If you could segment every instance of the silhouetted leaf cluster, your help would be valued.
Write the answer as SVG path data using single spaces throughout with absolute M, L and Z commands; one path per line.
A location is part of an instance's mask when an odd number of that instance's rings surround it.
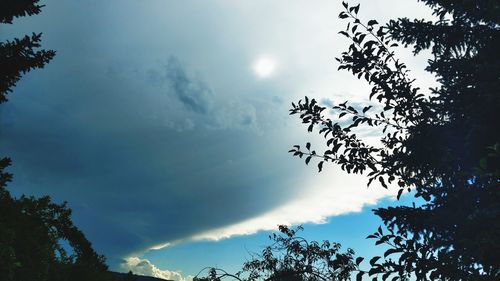
M 329 109 L 308 97 L 293 104 L 289 114 L 298 115 L 310 133 L 316 128 L 324 137 L 328 148 L 319 154 L 308 141 L 304 147 L 295 144 L 289 152 L 305 161 L 307 165 L 317 158 L 318 171 L 322 171 L 324 163 L 335 163 L 348 173 L 367 174 L 369 186 L 375 180 L 385 188 L 395 184 L 399 187 L 398 200 L 406 189 L 424 201 L 418 205 L 381 208 L 373 210 L 385 224 L 366 238 L 386 247 L 384 255 L 369 258 L 366 270 L 363 257 L 355 258 L 350 250 L 338 259 L 345 270 L 345 275 L 311 274 L 326 269 L 330 264 L 305 263 L 313 252 L 314 258 L 319 254 L 308 246 L 320 244 L 294 237 L 296 232 L 281 228 L 284 238 L 270 237 L 277 243 L 265 248 L 259 258 L 245 263 L 242 271 L 233 275 L 221 269 L 210 268 L 208 276 L 197 280 L 219 281 L 225 278 L 240 280 L 341 280 L 353 278 L 360 280 L 498 280 L 500 276 L 500 157 L 500 132 L 498 125 L 500 106 L 500 57 L 497 53 L 500 48 L 500 5 L 498 1 L 490 0 L 481 1 L 423 0 L 432 10 L 437 19 L 433 21 L 400 19 L 381 25 L 374 19 L 363 23 L 358 17 L 360 5 L 352 6 L 343 1 L 344 10 L 338 17 L 348 21 L 347 28 L 339 32 L 353 43 L 338 59 L 340 70 L 346 70 L 371 85 L 369 96 L 371 103 L 361 107 L 347 101 L 335 105 Z M 437 77 L 440 86 L 427 93 L 416 87 L 405 64 L 396 57 L 394 50 L 399 43 L 405 47 L 413 46 L 414 55 L 429 48 L 433 57 L 426 69 Z M 373 145 L 360 138 L 358 133 L 360 128 L 369 128 L 380 136 L 380 145 Z M 333 258 L 334 251 L 325 255 Z
M 325 241 L 321 243 L 314 241 L 309 241 L 301 237 L 297 236 L 297 231 L 303 229 L 300 227 L 293 229 L 283 225 L 279 227 L 280 233 L 274 233 L 269 237 L 272 242 L 270 246 L 265 247 L 260 254 L 254 255 L 249 261 L 245 262 L 241 271 L 234 274 L 230 274 L 223 270 L 218 268 L 207 268 L 208 272 L 207 277 L 197 277 L 193 279 L 196 281 L 218 281 L 226 279 L 230 279 L 244 281 L 255 281 L 259 280 L 278 281 L 308 281 L 331 280 L 349 280 L 353 272 L 357 270 L 357 266 L 354 260 L 354 254 L 353 250 L 349 249 L 345 252 L 341 252 L 341 244 Z
M 339 103 L 331 108 L 335 113 L 335 118 L 325 114 L 326 107 L 307 97 L 291 107 L 290 114 L 297 114 L 311 133 L 316 127 L 325 138 L 328 149 L 322 153 L 313 152 L 309 143 L 304 151 L 297 144 L 290 151 L 294 156 L 305 157 L 307 165 L 313 156 L 319 159 L 320 171 L 324 162 L 335 163 L 349 173 L 367 173 L 370 182 L 377 181 L 385 188 L 394 181 L 399 186 L 398 199 L 405 189 L 415 189 L 415 196 L 425 200 L 420 206 L 402 206 L 376 209 L 375 214 L 382 218 L 388 233 L 377 232 L 369 237 L 377 239 L 376 244 L 385 244 L 391 247 L 386 254 L 386 259 L 374 258 L 370 261 L 371 270 L 359 272 L 359 276 L 404 279 L 412 276 L 419 280 L 498 280 L 500 276 L 500 199 L 499 154 L 500 132 L 498 125 L 500 106 L 500 55 L 500 4 L 496 1 L 461 1 L 425 0 L 425 4 L 432 8 L 436 17 L 434 21 L 398 19 L 381 26 L 375 19 L 364 23 L 358 18 L 359 5 L 353 6 L 343 3 L 345 10 L 338 16 L 348 21 L 347 28 L 339 33 L 351 40 L 351 46 L 337 58 L 339 69 L 348 71 L 371 86 L 369 97 L 372 103 L 358 109 L 348 102 Z M 432 56 L 426 69 L 437 77 L 440 86 L 425 93 L 415 85 L 405 64 L 396 58 L 394 49 L 399 43 L 406 47 L 413 46 L 415 54 L 430 48 Z M 380 135 L 380 146 L 370 145 L 358 137 L 357 130 L 361 127 L 370 128 Z M 390 257 L 396 253 L 399 257 L 393 261 Z

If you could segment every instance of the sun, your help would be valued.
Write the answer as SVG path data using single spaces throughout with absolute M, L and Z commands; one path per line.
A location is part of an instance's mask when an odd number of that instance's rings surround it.
M 265 78 L 269 77 L 274 73 L 276 68 L 276 64 L 275 60 L 269 57 L 261 57 L 257 59 L 253 65 L 253 69 L 256 75 L 261 78 Z

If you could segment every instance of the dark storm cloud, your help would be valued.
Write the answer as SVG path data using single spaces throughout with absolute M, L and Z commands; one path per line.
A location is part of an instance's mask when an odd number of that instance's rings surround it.
M 11 101 L 2 108 L 2 122 L 1 153 L 10 155 L 14 161 L 12 171 L 16 176 L 11 188 L 17 195 L 21 192 L 39 195 L 50 194 L 58 201 L 67 200 L 74 211 L 75 219 L 98 249 L 114 259 L 168 240 L 179 239 L 210 228 L 223 226 L 257 214 L 286 198 L 285 186 L 270 192 L 271 186 L 277 186 L 272 178 L 285 172 L 279 165 L 280 158 L 275 159 L 275 168 L 260 169 L 262 160 L 254 155 L 260 144 L 250 144 L 247 133 L 242 133 L 238 130 L 195 130 L 179 132 L 164 125 L 162 120 L 148 118 L 143 112 L 148 112 L 149 107 L 138 102 L 137 94 L 127 86 L 119 83 L 109 86 L 99 74 L 87 76 L 81 79 L 92 83 L 69 83 L 67 87 L 57 82 L 60 73 L 47 70 L 45 74 L 39 73 L 35 81 L 20 86 Z M 50 87 L 53 91 L 41 101 L 36 98 L 35 89 L 45 89 Z M 251 121 L 242 117 L 243 125 Z M 99 93 L 96 97 L 88 93 Z
M 127 70 L 127 66 L 121 66 L 113 75 L 109 70 L 109 65 L 101 65 L 99 60 L 90 60 L 85 50 L 64 60 L 65 55 L 75 50 L 70 47 L 57 49 L 61 59 L 53 61 L 46 69 L 28 74 L 18 86 L 10 101 L 0 108 L 0 155 L 10 155 L 15 163 L 11 169 L 16 178 L 10 187 L 14 194 L 51 195 L 57 202 L 68 201 L 75 221 L 93 243 L 97 250 L 107 256 L 112 266 L 129 253 L 139 252 L 162 242 L 184 238 L 206 230 L 234 223 L 259 214 L 287 200 L 292 194 L 288 182 L 276 181 L 279 177 L 288 178 L 291 172 L 288 165 L 283 164 L 287 155 L 268 138 L 257 135 L 258 124 L 256 107 L 267 108 L 262 104 L 256 104 L 235 98 L 220 98 L 208 87 L 209 83 L 195 76 L 177 59 L 171 57 L 166 65 L 158 66 L 147 65 Z M 147 69 L 156 69 L 164 81 L 151 86 Z M 264 149 L 279 153 L 256 154 Z M 194 125 L 182 125 L 185 120 L 190 120 Z

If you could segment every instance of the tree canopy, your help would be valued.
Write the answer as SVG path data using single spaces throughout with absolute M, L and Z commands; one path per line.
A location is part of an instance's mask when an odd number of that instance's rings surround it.
M 296 156 L 305 158 L 307 164 L 314 157 L 319 158 L 319 170 L 325 161 L 336 164 L 349 173 L 367 173 L 370 183 L 377 179 L 386 189 L 391 182 L 399 185 L 398 199 L 405 189 L 414 190 L 414 195 L 425 200 L 420 206 L 403 206 L 375 209 L 375 214 L 381 217 L 389 233 L 378 232 L 370 237 L 391 246 L 391 251 L 385 254 L 399 254 L 399 260 L 395 262 L 389 259 L 380 264 L 374 262 L 370 274 L 393 272 L 404 278 L 413 274 L 420 280 L 434 279 L 449 280 L 494 280 L 500 276 L 500 261 L 497 254 L 500 250 L 500 206 L 499 171 L 500 131 L 498 127 L 500 104 L 500 59 L 497 52 L 500 48 L 500 4 L 496 1 L 422 1 L 432 9 L 436 20 L 411 20 L 405 17 L 392 21 L 381 27 L 375 19 L 364 23 L 358 17 L 359 5 L 353 6 L 343 3 L 345 10 L 338 16 L 348 21 L 346 30 L 339 32 L 353 42 L 338 60 L 339 68 L 350 72 L 371 85 L 371 104 L 359 109 L 346 102 L 336 104 L 333 108 L 337 113 L 337 117 L 329 117 L 324 112 L 325 108 L 309 97 L 292 106 L 291 114 L 297 114 L 310 132 L 316 127 L 325 138 L 328 149 L 322 153 L 313 152 L 309 143 L 304 151 L 297 145 L 290 151 Z M 426 70 L 434 74 L 440 85 L 426 93 L 416 86 L 405 64 L 396 57 L 393 49 L 399 44 L 413 48 L 414 55 L 429 49 L 432 55 Z M 363 125 L 379 131 L 381 146 L 369 145 L 355 133 Z
M 7 159 L 1 159 L 0 164 L 0 275 L 4 281 L 53 280 L 103 280 L 113 280 L 104 262 L 104 257 L 96 254 L 82 232 L 71 222 L 71 210 L 64 204 L 54 204 L 48 196 L 38 198 L 22 196 L 14 199 L 6 189 L 6 185 L 13 176 L 4 170 L 11 162 Z
M 303 146 L 295 145 L 289 152 L 309 164 L 315 162 L 321 173 L 325 163 L 335 164 L 348 173 L 367 174 L 369 186 L 375 180 L 386 189 L 398 185 L 397 199 L 407 190 L 420 201 L 412 206 L 396 206 L 375 209 L 374 213 L 382 219 L 384 225 L 368 236 L 376 245 L 385 244 L 384 256 L 371 257 L 365 266 L 361 257 L 355 258 L 353 253 L 346 256 L 350 272 L 358 281 L 368 277 L 374 280 L 498 280 L 500 276 L 500 188 L 500 131 L 498 125 L 500 106 L 500 58 L 497 53 L 500 48 L 500 3 L 496 1 L 476 1 L 422 0 L 433 12 L 434 20 L 399 18 L 381 26 L 375 19 L 364 22 L 358 17 L 360 5 L 351 6 L 345 2 L 339 18 L 347 21 L 346 29 L 339 32 L 352 42 L 337 60 L 340 70 L 347 70 L 370 85 L 369 104 L 359 107 L 359 103 L 342 100 L 329 109 L 308 96 L 291 106 L 290 115 L 298 115 L 308 132 L 318 131 L 325 139 L 327 149 L 322 152 L 315 151 L 310 142 Z M 404 62 L 397 58 L 394 50 L 400 45 L 412 49 L 415 55 L 427 49 L 431 54 L 426 70 L 436 76 L 439 86 L 425 91 L 419 88 Z M 281 248 L 281 259 L 275 260 L 263 252 L 258 268 L 261 273 L 269 271 L 279 274 L 281 268 L 272 265 L 286 263 L 289 253 L 294 251 L 290 246 Z M 345 280 L 338 276 L 312 276 L 304 273 L 300 265 L 292 269 L 299 280 Z M 364 140 L 359 131 L 367 128 L 380 137 L 380 146 Z M 207 280 L 220 280 L 232 276 L 212 268 Z M 272 274 L 265 274 L 254 280 L 281 280 Z M 311 265 L 317 270 L 324 266 Z M 246 262 L 243 269 L 249 269 Z
M 207 268 L 208 272 L 208 276 L 204 277 L 195 277 L 193 281 L 219 281 L 225 278 L 232 278 L 241 281 L 256 281 L 260 280 L 279 281 L 305 281 L 334 280 L 350 280 L 351 274 L 357 270 L 358 266 L 354 261 L 354 252 L 351 248 L 342 253 L 340 243 L 332 243 L 326 240 L 321 243 L 314 241 L 309 241 L 297 235 L 297 231 L 302 230 L 301 226 L 293 229 L 282 225 L 279 228 L 280 233 L 273 233 L 269 237 L 272 242 L 270 246 L 265 247 L 260 254 L 254 254 L 250 260 L 244 263 L 242 270 L 234 274 L 230 274 L 222 269 L 216 268 Z M 206 270 L 203 270 L 199 275 Z

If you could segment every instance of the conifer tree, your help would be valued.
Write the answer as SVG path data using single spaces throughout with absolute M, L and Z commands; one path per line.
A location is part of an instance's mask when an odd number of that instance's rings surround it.
M 96 253 L 84 235 L 73 223 L 71 219 L 71 210 L 64 204 L 54 204 L 48 196 L 39 198 L 24 196 L 13 198 L 7 189 L 7 184 L 12 180 L 12 174 L 5 171 L 12 161 L 8 158 L 2 158 L 0 162 L 0 280 L 5 281 L 109 281 L 114 280 L 114 276 L 107 270 L 104 257 Z M 43 68 L 55 55 L 54 51 L 38 50 L 41 42 L 41 34 L 33 34 L 20 39 L 16 38 L 11 41 L 0 42 L 0 104 L 7 101 L 7 94 L 11 92 L 22 75 L 35 68 Z M 38 4 L 39 0 L 2 0 L 0 4 L 0 23 L 11 24 L 16 17 L 36 15 L 41 12 L 42 6 Z M 63 243 L 67 243 L 69 247 L 64 248 Z
M 7 94 L 11 92 L 22 75 L 36 68 L 43 68 L 55 55 L 55 51 L 51 50 L 38 50 L 41 45 L 41 33 L 34 33 L 31 35 L 26 35 L 22 38 L 16 38 L 0 43 L 0 103 L 7 102 Z M 2 0 L 0 3 L 0 24 L 12 24 L 15 18 L 35 15 L 40 13 L 43 6 L 38 4 L 39 0 Z

